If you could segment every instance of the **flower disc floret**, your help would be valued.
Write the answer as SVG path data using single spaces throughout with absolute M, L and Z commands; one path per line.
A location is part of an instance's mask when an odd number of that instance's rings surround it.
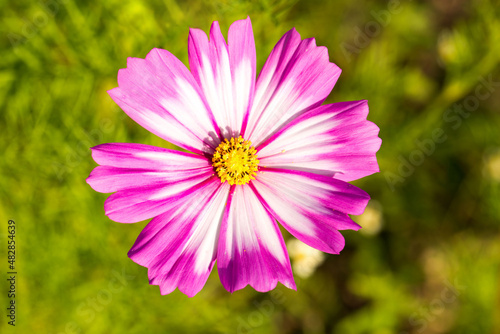
M 213 156 L 212 161 L 213 166 L 222 183 L 226 181 L 231 185 L 242 185 L 247 183 L 255 177 L 258 167 L 259 160 L 257 158 L 255 148 L 251 146 L 251 142 L 239 136 L 238 138 L 224 139 L 216 149 Z

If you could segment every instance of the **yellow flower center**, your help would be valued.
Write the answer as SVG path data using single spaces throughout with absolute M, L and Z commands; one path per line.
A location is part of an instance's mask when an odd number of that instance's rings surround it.
M 237 184 L 242 185 L 248 183 L 255 176 L 258 169 L 258 165 L 259 161 L 256 155 L 256 150 L 251 145 L 252 142 L 245 140 L 240 136 L 237 138 L 225 139 L 215 150 L 212 160 L 212 164 L 222 183 L 226 181 L 231 185 Z

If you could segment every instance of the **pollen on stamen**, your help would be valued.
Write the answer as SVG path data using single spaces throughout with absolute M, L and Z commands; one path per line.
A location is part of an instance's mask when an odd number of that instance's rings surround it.
M 258 167 L 259 160 L 257 158 L 255 148 L 251 146 L 251 142 L 246 140 L 245 141 L 240 135 L 238 138 L 224 139 L 216 149 L 212 158 L 212 164 L 222 183 L 227 181 L 231 185 L 242 185 L 247 183 L 255 177 Z

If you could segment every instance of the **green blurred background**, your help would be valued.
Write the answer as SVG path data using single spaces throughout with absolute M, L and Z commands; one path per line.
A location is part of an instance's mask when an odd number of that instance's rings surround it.
M 431 1 L 288 1 L 284 0 L 232 1 L 79 1 L 73 0 L 1 1 L 0 46 L 0 189 L 1 309 L 0 333 L 300 333 L 468 333 L 500 333 L 500 93 L 500 3 L 496 1 L 435 0 Z M 223 289 L 215 269 L 203 290 L 191 300 L 177 291 L 162 297 L 157 286 L 148 286 L 147 269 L 133 263 L 126 254 L 146 222 L 128 225 L 112 222 L 104 215 L 103 203 L 108 195 L 96 193 L 84 181 L 94 166 L 88 147 L 107 142 L 131 142 L 170 147 L 129 119 L 105 92 L 116 85 L 117 69 L 126 67 L 126 57 L 143 57 L 154 47 L 166 48 L 187 64 L 188 27 L 198 27 L 208 32 L 211 22 L 218 19 L 225 33 L 231 22 L 251 16 L 256 42 L 259 69 L 282 34 L 295 26 L 303 38 L 315 37 L 318 44 L 328 47 L 330 59 L 344 70 L 327 102 L 369 99 L 370 119 L 380 126 L 383 143 L 378 155 L 381 172 L 354 183 L 369 192 L 373 199 L 364 215 L 355 218 L 364 228 L 359 232 L 345 231 L 346 249 L 339 255 L 327 255 L 309 275 L 297 276 L 298 292 L 279 286 L 271 293 L 259 293 L 248 287 L 231 295 Z M 17 226 L 17 327 L 7 325 L 7 219 L 14 219 Z M 294 266 L 309 256 L 299 253 L 292 256 Z

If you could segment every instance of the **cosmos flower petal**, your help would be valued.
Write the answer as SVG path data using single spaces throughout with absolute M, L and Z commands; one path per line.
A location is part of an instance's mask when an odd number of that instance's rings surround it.
M 308 245 L 324 252 L 337 254 L 344 248 L 344 239 L 338 230 L 351 229 L 356 230 L 361 227 L 353 222 L 347 214 L 359 215 L 363 212 L 369 200 L 369 196 L 364 191 L 345 182 L 330 177 L 298 171 L 271 169 L 263 168 L 263 172 L 253 181 L 251 185 L 265 206 L 282 225 L 294 236 Z
M 200 173 L 170 182 L 166 181 L 160 182 L 146 186 L 119 191 L 109 196 L 106 200 L 104 206 L 105 212 L 108 217 L 116 222 L 127 223 L 133 223 L 154 217 L 166 211 L 167 208 L 191 193 L 197 191 L 207 182 L 214 179 L 212 170 L 208 169 Z
M 368 109 L 367 101 L 342 102 L 326 105 L 310 110 L 283 127 L 258 148 L 258 155 L 261 165 L 275 168 L 301 170 L 331 176 L 344 181 L 352 181 L 379 171 L 376 154 L 381 144 L 381 140 L 378 136 L 379 128 L 373 123 L 366 120 Z
M 92 155 L 95 161 L 102 165 L 95 168 L 87 179 L 87 183 L 96 191 L 106 193 L 119 191 L 127 189 L 149 188 L 153 186 L 158 186 L 207 173 L 212 167 L 205 157 L 197 155 L 145 145 L 137 144 L 109 143 L 96 146 L 92 148 Z
M 131 259 L 137 263 L 148 268 L 148 274 L 151 284 L 159 285 L 162 294 L 168 294 L 177 288 L 191 298 L 202 289 L 213 267 L 216 257 L 220 225 L 229 189 L 228 183 L 221 184 L 219 180 L 215 179 L 200 186 L 196 192 L 186 193 L 177 203 L 168 206 L 167 211 L 151 220 L 141 233 L 128 254 Z
M 119 87 L 113 89 L 108 92 L 112 98 L 132 119 L 145 128 L 160 137 L 183 148 L 195 153 L 212 152 L 218 144 L 216 122 L 200 88 L 189 70 L 174 56 L 170 52 L 160 49 L 153 49 L 144 59 L 136 58 L 128 58 L 126 69 L 121 69 L 118 74 L 118 81 Z
M 288 256 L 284 242 L 278 227 L 274 219 L 262 205 L 249 185 L 232 186 L 221 227 L 217 257 L 217 266 L 221 282 L 226 289 L 231 292 L 241 289 L 248 285 L 252 286 L 257 291 L 264 292 L 274 289 L 279 281 L 289 288 L 295 289 L 295 285 Z
M 334 86 L 341 72 L 340 68 L 330 62 L 326 47 L 317 47 L 314 38 L 301 40 L 299 33 L 294 28 L 283 36 L 273 49 L 260 74 L 257 81 L 254 100 L 244 136 L 257 146 L 278 129 L 289 121 L 297 117 L 306 111 L 321 104 L 326 98 Z
M 101 166 L 96 167 L 87 179 L 87 183 L 95 190 L 101 192 L 116 192 L 105 201 L 105 212 L 113 220 L 125 223 L 132 223 L 153 217 L 164 212 L 167 204 L 174 203 L 184 192 L 196 190 L 198 185 L 213 176 L 213 168 L 206 158 L 196 155 L 146 145 L 134 144 L 113 143 L 111 144 L 102 144 L 91 149 L 93 157 Z
M 227 137 L 238 136 L 244 119 L 248 113 L 252 99 L 255 83 L 256 61 L 256 53 L 251 21 L 247 19 L 234 22 L 229 29 L 227 45 L 222 35 L 218 22 L 213 23 L 210 32 L 210 41 L 202 30 L 191 28 L 188 40 L 189 61 L 191 70 L 199 85 L 202 89 L 213 113 L 217 124 L 223 135 Z
M 210 167 L 196 169 L 173 171 L 161 171 L 137 169 L 121 168 L 102 166 L 97 166 L 91 173 L 87 181 L 95 191 L 104 193 L 108 193 L 126 190 L 133 190 L 144 189 L 149 191 L 153 188 L 160 187 L 171 186 L 181 180 L 193 180 L 198 177 L 205 178 L 213 173 Z
M 100 165 L 121 168 L 129 168 L 151 170 L 166 170 L 170 171 L 177 170 L 186 170 L 204 167 L 210 167 L 211 163 L 204 157 L 200 155 L 193 154 L 142 144 L 120 143 L 108 143 L 92 147 L 92 158 Z

